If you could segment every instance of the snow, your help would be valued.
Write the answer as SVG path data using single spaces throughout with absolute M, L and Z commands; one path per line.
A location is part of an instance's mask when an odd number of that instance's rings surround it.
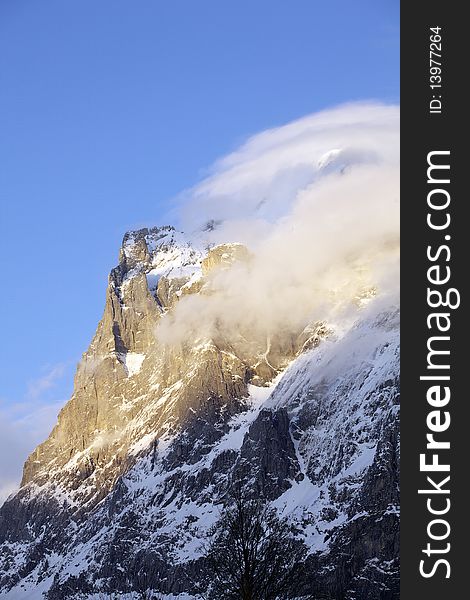
M 379 385 L 397 374 L 399 337 L 397 316 L 374 299 L 361 309 L 356 322 L 346 320 L 330 325 L 336 332 L 317 347 L 300 355 L 268 386 L 249 385 L 244 410 L 227 422 L 228 430 L 198 462 L 180 464 L 172 470 L 165 470 L 164 461 L 179 433 L 172 428 L 171 413 L 185 382 L 181 379 L 164 389 L 150 387 L 152 394 L 144 397 L 132 396 L 132 401 L 122 400 L 127 411 L 137 399 L 143 404 L 137 415 L 118 434 L 132 440 L 128 453 L 137 459 L 135 465 L 122 478 L 128 500 L 113 517 L 112 524 L 103 526 L 62 557 L 51 557 L 50 564 L 58 561 L 55 571 L 62 579 L 89 570 L 92 554 L 110 543 L 129 509 L 138 513 L 144 538 L 139 543 L 140 548 L 156 548 L 163 538 L 169 541 L 172 560 L 177 564 L 196 558 L 201 554 L 201 544 L 207 531 L 218 519 L 219 511 L 210 483 L 203 495 L 189 500 L 185 495 L 185 483 L 210 470 L 216 458 L 226 451 L 239 451 L 250 427 L 263 409 L 272 410 L 286 408 L 293 424 L 303 407 L 318 409 L 318 417 L 314 424 L 301 430 L 300 436 L 291 435 L 301 475 L 287 483 L 291 486 L 271 503 L 281 515 L 302 526 L 302 534 L 311 552 L 328 552 L 332 531 L 369 514 L 364 512 L 348 514 L 353 502 L 336 502 L 330 488 L 349 493 L 351 498 L 358 493 L 366 472 L 374 460 L 379 436 L 377 432 L 385 410 L 391 410 L 387 397 L 380 405 L 370 403 Z M 38 574 L 33 573 L 24 583 L 25 589 L 16 588 L 2 597 L 12 600 L 41 598 L 52 582 L 51 578 L 38 585 L 32 583 Z M 129 352 L 118 356 L 131 377 L 141 371 L 145 354 Z M 163 425 L 158 434 L 157 452 L 145 453 L 157 436 L 147 424 L 158 409 L 162 411 L 162 421 L 167 420 L 167 430 Z M 46 486 L 33 492 L 54 496 L 59 502 L 70 501 L 58 486 Z M 88 449 L 74 456 L 66 468 L 75 469 Z M 193 595 L 164 595 L 165 600 L 193 600 Z M 212 351 L 212 346 L 206 342 L 195 346 L 194 352 Z M 19 568 L 27 546 L 15 550 Z M 398 515 L 398 507 L 390 505 L 385 514 Z M 343 443 L 348 443 L 348 452 L 339 452 Z M 183 480 L 179 493 L 173 482 Z M 99 599 L 99 594 L 90 594 L 89 600 Z M 195 281 L 199 275 L 196 268 L 192 276 Z M 221 476 L 228 477 L 230 473 L 222 472 Z
M 160 278 L 164 276 L 169 279 L 178 278 L 185 278 L 194 282 L 202 276 L 201 268 L 199 264 L 190 264 L 182 265 L 181 262 L 182 259 L 180 250 L 176 250 L 169 253 L 165 258 L 154 262 L 158 266 L 155 266 L 146 274 L 149 290 L 152 291 L 156 290 Z
M 362 150 L 349 147 L 351 148 L 334 148 L 324 153 L 317 161 L 317 169 L 319 173 L 325 177 L 334 173 L 341 174 L 347 169 L 357 165 L 374 163 L 378 160 L 376 155 L 372 152 Z
M 202 275 L 201 264 L 203 252 L 189 242 L 186 236 L 170 227 L 150 231 L 145 237 L 145 242 L 150 255 L 150 262 L 141 262 L 128 272 L 121 286 L 124 298 L 131 279 L 144 272 L 147 279 L 147 285 L 150 292 L 154 293 L 162 276 L 169 279 L 180 278 L 195 282 Z M 132 258 L 133 248 L 136 243 L 135 232 L 130 232 L 129 236 L 124 245 L 123 249 L 127 258 Z
M 318 169 L 322 169 L 329 165 L 330 164 L 338 157 L 341 152 L 341 149 L 332 149 L 321 156 L 317 163 L 317 165 Z
M 203 276 L 201 267 L 197 269 L 194 269 L 193 273 L 190 276 L 188 280 L 177 293 L 177 295 L 181 295 L 183 289 L 190 289 L 192 286 L 194 284 L 201 280 Z
M 386 412 L 394 410 L 384 389 L 379 397 L 377 391 L 384 382 L 394 379 L 398 373 L 399 349 L 398 316 L 394 307 L 373 300 L 359 312 L 359 318 L 353 323 L 336 323 L 336 333 L 317 347 L 298 357 L 289 367 L 274 391 L 265 404 L 266 408 L 286 407 L 294 421 L 305 404 L 318 407 L 318 415 L 311 427 L 304 431 L 301 440 L 292 438 L 300 467 L 304 477 L 301 481 L 290 481 L 291 487 L 272 503 L 281 514 L 296 522 L 303 522 L 303 532 L 310 551 L 328 552 L 330 531 L 366 514 L 359 513 L 351 517 L 346 512 L 351 503 L 336 502 L 331 498 L 330 485 L 352 497 L 359 490 L 365 474 L 374 461 L 381 422 Z M 315 485 L 308 477 L 309 468 L 315 479 Z M 332 509 L 335 513 L 322 517 L 323 512 Z M 339 452 L 344 444 L 348 452 Z M 394 507 L 390 507 L 389 513 L 394 515 Z
M 8 600 L 43 600 L 46 594 L 53 582 L 53 575 L 39 583 L 33 582 L 31 578 L 25 579 L 17 586 L 8 591 L 1 594 L 1 598 Z M 76 595 L 70 596 L 71 600 L 101 600 L 105 597 L 109 597 L 107 593 L 94 592 L 85 594 L 79 593 Z M 159 592 L 158 597 L 162 600 L 196 600 L 197 596 L 186 594 L 188 593 L 172 594 L 160 594 Z M 80 564 L 79 562 L 75 569 L 70 568 L 62 572 L 62 576 L 77 574 L 83 571 L 88 567 L 88 564 L 82 555 Z M 122 595 L 127 600 L 139 600 L 141 594 L 137 592 L 129 592 Z M 49 557 L 49 563 L 52 565 L 54 561 L 50 559 L 55 557 Z M 85 550 L 90 550 L 88 545 Z M 73 558 L 76 562 L 77 557 Z
M 5 600 L 42 600 L 45 596 L 45 594 L 53 582 L 53 578 L 52 576 L 39 583 L 30 583 L 32 584 L 25 583 L 23 588 L 20 584 L 9 591 L 3 592 L 1 597 Z
M 145 358 L 145 354 L 138 353 L 132 352 L 128 352 L 122 355 L 124 365 L 125 365 L 129 378 L 139 373 L 141 369 L 143 362 Z
M 363 444 L 358 446 L 358 454 L 352 463 L 348 468 L 344 470 L 343 475 L 344 477 L 351 476 L 359 474 L 365 470 L 372 465 L 375 456 L 376 450 L 376 445 L 371 446 L 367 444 Z
M 152 432 L 145 435 L 130 447 L 129 452 L 132 455 L 137 454 L 144 450 L 154 441 L 156 433 Z
M 211 450 L 197 465 L 199 466 L 210 465 L 215 458 L 225 451 L 230 450 L 238 450 L 242 447 L 243 440 L 251 425 L 257 418 L 266 401 L 275 389 L 282 377 L 282 372 L 268 385 L 263 387 L 252 385 L 248 385 L 249 396 L 247 402 L 250 409 L 233 417 L 228 424 L 231 430 L 226 434 L 217 442 L 216 442 Z
M 178 595 L 170 594 L 164 594 L 158 593 L 154 596 L 160 600 L 197 600 L 200 596 L 189 595 L 185 593 L 177 594 Z M 142 594 L 137 592 L 129 592 L 122 596 L 123 600 L 139 600 L 142 598 Z M 97 593 L 89 594 L 85 596 L 81 595 L 79 600 L 103 600 L 103 594 Z M 110 595 L 109 599 L 113 598 Z

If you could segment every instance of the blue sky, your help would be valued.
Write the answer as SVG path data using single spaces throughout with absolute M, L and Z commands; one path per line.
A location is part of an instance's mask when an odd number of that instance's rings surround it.
M 398 0 L 331 0 L 327 2 L 266 0 L 173 0 L 99 0 L 1 0 L 0 7 L 0 187 L 2 246 L 2 357 L 0 363 L 0 415 L 6 428 L 12 424 L 37 432 L 24 445 L 35 443 L 60 405 L 71 394 L 75 365 L 91 339 L 103 309 L 107 274 L 116 261 L 122 235 L 127 229 L 168 222 L 174 196 L 198 182 L 214 160 L 230 151 L 250 135 L 332 105 L 360 99 L 399 101 L 399 25 Z

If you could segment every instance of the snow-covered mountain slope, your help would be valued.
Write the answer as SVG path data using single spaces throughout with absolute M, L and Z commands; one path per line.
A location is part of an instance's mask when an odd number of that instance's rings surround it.
M 210 273 L 250 259 L 247 250 L 238 244 L 196 248 L 170 226 L 131 232 L 125 235 L 118 265 L 110 274 L 104 314 L 94 337 L 77 370 L 73 396 L 59 415 L 58 423 L 47 440 L 34 451 L 25 464 L 22 488 L 0 508 L 0 598 L 94 598 L 112 591 L 133 592 L 136 599 L 146 589 L 158 590 L 167 598 L 196 599 L 195 586 L 203 561 L 202 542 L 210 526 L 219 518 L 221 500 L 233 482 L 242 482 L 251 493 L 272 503 L 308 545 L 309 597 L 365 600 L 398 598 L 398 368 L 398 307 L 384 297 L 367 294 L 337 323 L 309 322 L 298 330 L 261 338 L 245 332 L 234 340 L 222 334 L 171 346 L 160 341 L 155 329 L 185 295 L 211 295 Z

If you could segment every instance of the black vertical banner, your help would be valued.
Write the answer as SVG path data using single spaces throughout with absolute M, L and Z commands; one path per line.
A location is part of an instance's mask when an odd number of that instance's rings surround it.
M 470 169 L 465 164 L 469 152 L 463 147 L 468 123 L 464 107 L 468 76 L 468 34 L 461 3 L 430 0 L 422 4 L 402 3 L 401 26 L 401 177 L 402 335 L 401 483 L 402 489 L 401 547 L 401 596 L 402 600 L 456 598 L 468 597 L 467 582 L 470 569 L 466 540 L 469 529 L 467 490 L 470 433 L 468 415 L 469 396 L 464 386 L 465 373 L 470 372 L 469 350 L 466 343 L 470 336 L 467 320 L 468 277 L 470 257 L 470 233 L 465 216 L 469 200 L 464 180 Z

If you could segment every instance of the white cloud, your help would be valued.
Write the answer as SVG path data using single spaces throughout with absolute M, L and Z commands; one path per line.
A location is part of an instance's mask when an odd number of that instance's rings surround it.
M 27 397 L 31 399 L 35 399 L 55 385 L 59 379 L 64 376 L 67 364 L 63 363 L 59 363 L 50 367 L 46 368 L 46 373 L 40 377 L 28 383 Z
M 21 479 L 22 467 L 27 457 L 37 445 L 46 439 L 57 419 L 58 412 L 64 403 L 59 401 L 34 407 L 27 403 L 0 406 L 0 506 L 9 494 L 17 489 Z
M 58 413 L 64 403 L 63 401 L 45 401 L 43 397 L 47 391 L 54 387 L 59 380 L 66 373 L 67 363 L 59 363 L 45 369 L 45 374 L 36 380 L 30 382 L 24 400 L 14 403 L 4 401 L 0 403 L 0 506 L 9 494 L 17 489 L 20 483 L 23 465 L 27 457 L 37 445 L 46 439 L 57 420 Z
M 303 118 L 281 127 L 268 130 L 252 137 L 236 151 L 215 163 L 210 176 L 193 189 L 186 193 L 187 202 L 182 214 L 186 231 L 207 218 L 218 220 L 265 219 L 271 222 L 289 211 L 299 191 L 318 179 L 324 171 L 319 174 L 318 163 L 332 149 L 342 149 L 342 158 L 349 164 L 386 164 L 398 166 L 399 111 L 397 107 L 371 103 L 355 103 L 320 112 Z
M 246 243 L 254 254 L 251 261 L 214 274 L 211 279 L 211 293 L 203 297 L 184 296 L 173 313 L 163 318 L 156 335 L 165 343 L 180 342 L 187 338 L 223 335 L 233 341 L 244 329 L 262 339 L 283 328 L 293 331 L 314 319 L 334 318 L 342 311 L 351 310 L 351 300 L 366 287 L 378 286 L 382 293 L 398 290 L 397 274 L 399 231 L 399 107 L 368 103 L 344 106 L 313 115 L 252 137 L 237 151 L 217 162 L 208 178 L 186 194 L 186 203 L 181 214 L 186 231 L 213 219 L 220 224 L 214 231 L 204 234 L 211 243 L 234 241 Z

